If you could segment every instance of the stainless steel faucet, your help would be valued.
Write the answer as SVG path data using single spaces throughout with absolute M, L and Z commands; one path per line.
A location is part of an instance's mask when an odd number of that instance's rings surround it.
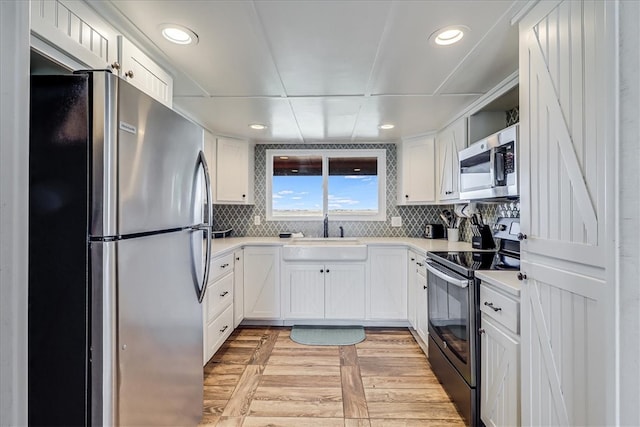
M 328 238 L 329 236 L 328 228 L 329 226 L 328 214 L 326 214 L 324 220 L 324 231 L 323 229 L 324 238 Z

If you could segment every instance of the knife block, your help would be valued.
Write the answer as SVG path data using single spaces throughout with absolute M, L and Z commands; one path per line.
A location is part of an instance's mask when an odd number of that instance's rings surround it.
M 472 236 L 472 247 L 475 249 L 492 249 L 496 248 L 491 229 L 488 225 L 484 225 L 480 230 L 481 236 Z

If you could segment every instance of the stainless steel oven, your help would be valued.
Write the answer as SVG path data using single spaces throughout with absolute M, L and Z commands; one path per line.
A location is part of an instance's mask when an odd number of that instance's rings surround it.
M 516 124 L 475 143 L 459 152 L 459 191 L 461 199 L 481 199 L 501 197 L 518 197 L 518 170 L 517 153 L 518 125 Z
M 480 389 L 480 339 L 478 327 L 480 321 L 479 296 L 480 281 L 475 278 L 475 270 L 519 270 L 519 244 L 516 232 L 518 219 L 514 218 L 500 218 L 494 228 L 494 236 L 500 238 L 499 251 L 437 252 L 427 253 L 428 313 L 429 345 L 428 350 L 431 367 L 469 425 L 480 425 L 479 413 Z

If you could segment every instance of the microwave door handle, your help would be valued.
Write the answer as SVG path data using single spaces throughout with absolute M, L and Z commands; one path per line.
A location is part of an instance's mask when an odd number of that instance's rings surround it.
M 497 185 L 504 185 L 505 178 L 504 155 L 502 152 L 497 152 L 496 150 L 495 155 L 495 164 L 496 170 L 495 175 L 496 179 L 495 181 Z
M 495 158 L 496 154 L 496 150 L 495 148 L 491 148 L 490 153 L 490 176 L 491 188 L 492 188 L 496 187 L 497 183 Z
M 469 284 L 469 280 L 465 279 L 460 279 L 454 278 L 441 271 L 433 266 L 433 262 L 427 261 L 426 267 L 428 271 L 445 281 L 461 288 L 467 288 Z

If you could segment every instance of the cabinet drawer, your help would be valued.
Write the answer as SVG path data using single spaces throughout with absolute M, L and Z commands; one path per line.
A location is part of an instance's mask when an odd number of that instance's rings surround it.
M 483 283 L 480 290 L 480 308 L 481 312 L 486 314 L 513 332 L 519 335 L 519 303 L 512 299 L 492 289 Z
M 207 321 L 211 321 L 229 305 L 233 300 L 233 275 L 230 274 L 213 283 L 208 284 L 206 300 L 207 302 Z
M 210 270 L 208 282 L 211 283 L 215 281 L 219 278 L 233 270 L 234 261 L 233 252 L 225 255 L 212 259 L 210 265 Z
M 211 322 L 207 323 L 206 334 L 206 342 L 208 347 L 207 352 L 209 358 L 214 354 L 224 341 L 233 331 L 233 306 L 230 305 L 216 318 Z

